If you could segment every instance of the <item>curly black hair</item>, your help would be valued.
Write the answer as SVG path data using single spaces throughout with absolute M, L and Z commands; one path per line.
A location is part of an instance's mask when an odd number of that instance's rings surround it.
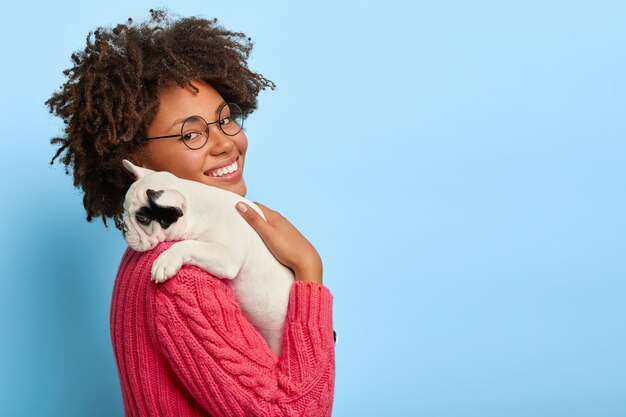
M 147 129 L 157 112 L 160 92 L 163 87 L 174 84 L 197 90 L 191 80 L 201 79 L 208 83 L 220 93 L 226 101 L 238 103 L 246 115 L 256 109 L 258 92 L 266 88 L 275 89 L 275 83 L 248 69 L 247 63 L 253 44 L 245 34 L 226 30 L 217 24 L 217 19 L 188 18 L 172 19 L 164 10 L 150 10 L 150 19 L 137 25 L 131 19 L 112 28 L 99 28 L 87 36 L 85 50 L 71 54 L 73 66 L 63 72 L 68 79 L 46 103 L 50 112 L 64 119 L 64 136 L 52 138 L 50 143 L 59 147 L 50 164 L 60 155 L 67 175 L 73 170 L 74 185 L 84 192 L 83 200 L 87 222 L 100 215 L 106 227 L 108 218 L 112 218 L 117 228 L 122 229 L 123 198 L 133 179 L 122 169 L 121 160 L 142 149 Z

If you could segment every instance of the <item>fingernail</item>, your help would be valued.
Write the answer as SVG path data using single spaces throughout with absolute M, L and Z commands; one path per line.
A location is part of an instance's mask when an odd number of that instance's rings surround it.
M 246 213 L 248 209 L 247 207 L 244 203 L 240 202 L 239 201 L 236 205 L 237 208 L 240 212 L 245 213 Z

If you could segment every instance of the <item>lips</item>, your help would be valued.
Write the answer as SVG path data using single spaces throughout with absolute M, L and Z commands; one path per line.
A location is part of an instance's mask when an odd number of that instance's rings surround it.
M 237 179 L 241 176 L 241 165 L 236 156 L 226 160 L 218 165 L 218 166 L 204 172 L 204 174 L 212 179 L 220 181 L 231 181 Z
M 236 161 L 229 165 L 210 172 L 211 177 L 221 177 L 228 174 L 232 173 L 235 171 L 239 168 L 237 161 Z

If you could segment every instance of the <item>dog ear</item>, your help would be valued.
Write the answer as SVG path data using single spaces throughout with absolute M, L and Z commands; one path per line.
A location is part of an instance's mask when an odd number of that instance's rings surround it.
M 135 165 L 127 159 L 123 159 L 122 162 L 123 166 L 130 175 L 136 180 L 150 173 L 154 172 L 154 171 L 146 168 L 140 167 Z
M 153 219 L 159 222 L 163 229 L 167 229 L 171 224 L 176 222 L 183 214 L 183 210 L 186 200 L 183 194 L 173 189 L 160 190 L 156 191 L 149 188 L 146 192 L 150 205 L 150 209 Z
M 167 189 L 155 191 L 155 190 L 148 189 L 146 192 L 148 199 L 148 201 L 152 204 L 163 207 L 169 206 L 172 207 L 177 207 L 183 210 L 186 203 L 186 199 L 184 195 L 180 192 L 174 189 Z

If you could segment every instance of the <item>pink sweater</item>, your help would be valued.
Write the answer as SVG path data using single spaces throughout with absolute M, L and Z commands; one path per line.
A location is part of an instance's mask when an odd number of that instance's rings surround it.
M 111 307 L 111 335 L 121 386 L 126 416 L 214 416 L 330 416 L 332 407 L 335 369 L 332 317 L 332 297 L 327 288 L 319 284 L 298 281 L 292 286 L 283 339 L 283 353 L 278 357 L 270 351 L 264 340 L 245 318 L 227 281 L 216 278 L 195 266 L 184 266 L 177 275 L 160 285 L 150 281 L 151 266 L 156 257 L 174 242 L 164 242 L 151 251 L 142 253 L 127 249 L 121 262 L 114 286 Z

